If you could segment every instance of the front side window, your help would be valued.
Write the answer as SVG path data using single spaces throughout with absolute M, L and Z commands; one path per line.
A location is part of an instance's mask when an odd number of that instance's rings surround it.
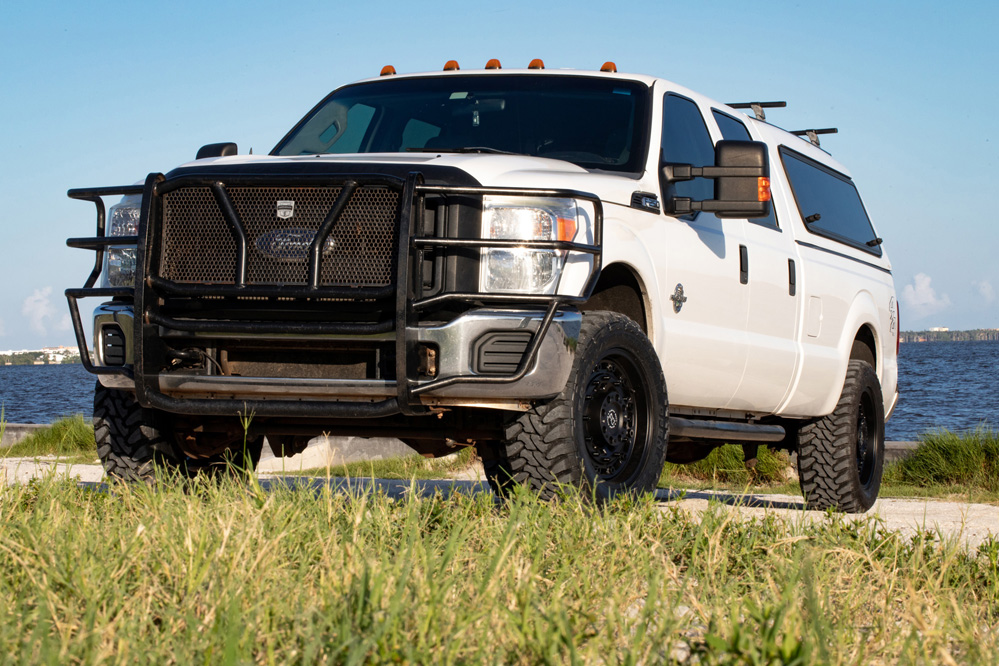
M 743 123 L 735 118 L 717 110 L 712 110 L 713 116 L 720 130 L 724 140 L 752 141 L 752 139 L 747 129 Z M 774 229 L 779 229 L 776 217 L 775 207 L 771 201 L 770 212 L 766 218 L 749 218 L 749 222 Z
M 513 74 L 509 75 L 390 78 L 345 87 L 332 93 L 283 139 L 271 154 L 287 156 L 339 153 L 454 152 L 490 152 L 519 154 L 564 160 L 589 169 L 640 173 L 645 163 L 649 119 L 649 88 L 639 82 L 589 77 Z
M 879 256 L 883 253 L 875 240 L 876 236 L 858 192 L 851 179 L 844 175 L 783 147 L 780 151 L 785 170 L 789 179 L 796 203 L 806 227 L 810 232 L 836 240 Z
M 664 99 L 664 111 L 662 139 L 662 159 L 667 163 L 686 164 L 700 167 L 714 165 L 714 147 L 700 111 L 696 104 L 691 100 L 674 94 L 667 94 Z M 677 197 L 688 197 L 694 200 L 711 200 L 714 194 L 714 185 L 709 179 L 697 178 L 689 181 L 680 181 L 672 184 L 673 195 Z

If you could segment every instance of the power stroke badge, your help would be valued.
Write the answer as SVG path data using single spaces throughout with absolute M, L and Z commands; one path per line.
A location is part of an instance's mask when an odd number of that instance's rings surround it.
M 278 218 L 284 220 L 291 219 L 294 215 L 295 201 L 291 200 L 278 200 L 276 203 L 276 214 Z
M 673 304 L 674 313 L 679 313 L 688 299 L 684 294 L 684 288 L 682 284 L 678 283 L 672 296 L 669 297 Z

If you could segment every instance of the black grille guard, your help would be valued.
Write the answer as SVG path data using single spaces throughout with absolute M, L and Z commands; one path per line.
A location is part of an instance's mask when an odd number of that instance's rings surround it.
M 173 412 L 198 415 L 247 414 L 289 417 L 374 418 L 395 414 L 414 415 L 430 413 L 417 396 L 452 384 L 509 384 L 521 380 L 529 371 L 559 308 L 588 300 L 601 270 L 603 211 L 599 198 L 589 193 L 559 189 L 460 187 L 425 184 L 423 174 L 413 171 L 403 178 L 386 175 L 350 174 L 346 175 L 304 174 L 288 176 L 250 175 L 185 175 L 168 180 L 161 174 L 150 174 L 143 185 L 68 190 L 68 197 L 93 202 L 97 209 L 97 234 L 91 237 L 67 239 L 67 246 L 96 251 L 95 265 L 83 288 L 70 288 L 65 291 L 83 366 L 92 374 L 117 374 L 136 379 L 136 397 L 142 405 Z M 377 402 L 280 401 L 220 399 L 177 399 L 159 391 L 157 372 L 145 372 L 145 349 L 157 339 L 158 327 L 204 333 L 317 334 L 369 334 L 395 331 L 396 396 Z M 418 326 L 420 313 L 452 302 L 527 306 L 545 310 L 544 318 L 513 375 L 500 377 L 468 376 L 442 378 L 420 384 L 410 375 L 416 365 L 417 341 L 411 332 Z M 226 192 L 226 187 L 263 187 L 267 186 L 303 187 L 314 186 L 344 188 L 309 247 L 308 285 L 246 285 L 247 234 Z M 414 232 L 414 219 L 422 219 L 427 195 L 479 196 L 488 195 L 572 198 L 588 201 L 594 206 L 593 244 L 564 241 L 531 241 L 417 236 Z M 429 296 L 423 295 L 424 252 L 436 247 L 544 249 L 593 255 L 592 267 L 580 296 L 557 295 L 563 271 L 551 295 L 497 294 L 452 291 Z M 238 251 L 234 285 L 202 285 L 170 282 L 147 270 L 158 260 L 153 255 L 162 222 L 162 196 L 171 190 L 192 186 L 210 188 L 236 240 Z M 353 190 L 371 185 L 400 191 L 394 282 L 387 289 L 359 289 L 319 285 L 323 254 L 321 250 Z M 319 322 L 239 321 L 171 318 L 157 311 L 156 304 L 161 296 L 205 296 L 288 297 L 297 299 L 356 298 L 394 298 L 394 319 L 378 322 Z M 92 297 L 132 300 L 136 321 L 133 343 L 135 368 L 96 366 L 91 359 L 77 299 Z M 96 288 L 107 247 L 137 244 L 136 273 L 138 284 L 134 287 Z M 106 231 L 105 196 L 143 194 L 138 236 L 108 237 Z

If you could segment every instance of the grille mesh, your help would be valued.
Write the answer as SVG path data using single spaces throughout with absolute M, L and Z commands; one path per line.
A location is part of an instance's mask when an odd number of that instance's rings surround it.
M 209 188 L 188 188 L 167 194 L 164 198 L 164 225 L 162 263 L 162 277 L 177 282 L 196 282 L 230 284 L 234 283 L 237 254 L 236 243 Z
M 248 247 L 247 285 L 306 285 L 308 281 L 308 247 L 340 192 L 341 187 L 232 187 L 227 191 L 246 232 Z M 392 282 L 399 192 L 384 187 L 362 187 L 355 191 L 324 246 L 320 285 L 342 287 L 381 287 Z M 237 254 L 236 242 L 209 188 L 190 187 L 164 194 L 163 242 L 161 276 L 175 282 L 225 284 L 234 284 Z M 292 218 L 282 220 L 277 216 L 278 202 L 295 202 Z

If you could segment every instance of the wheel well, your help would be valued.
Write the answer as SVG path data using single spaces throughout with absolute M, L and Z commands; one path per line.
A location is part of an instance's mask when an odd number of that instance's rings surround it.
M 868 326 L 864 326 L 859 330 L 855 339 L 851 350 L 850 359 L 855 359 L 868 362 L 875 371 L 877 371 L 877 350 L 874 334 Z
M 621 314 L 635 321 L 646 335 L 649 332 L 641 286 L 632 271 L 626 266 L 619 264 L 612 264 L 601 271 L 599 279 L 590 297 L 580 308 L 583 312 L 595 310 L 609 311 Z

